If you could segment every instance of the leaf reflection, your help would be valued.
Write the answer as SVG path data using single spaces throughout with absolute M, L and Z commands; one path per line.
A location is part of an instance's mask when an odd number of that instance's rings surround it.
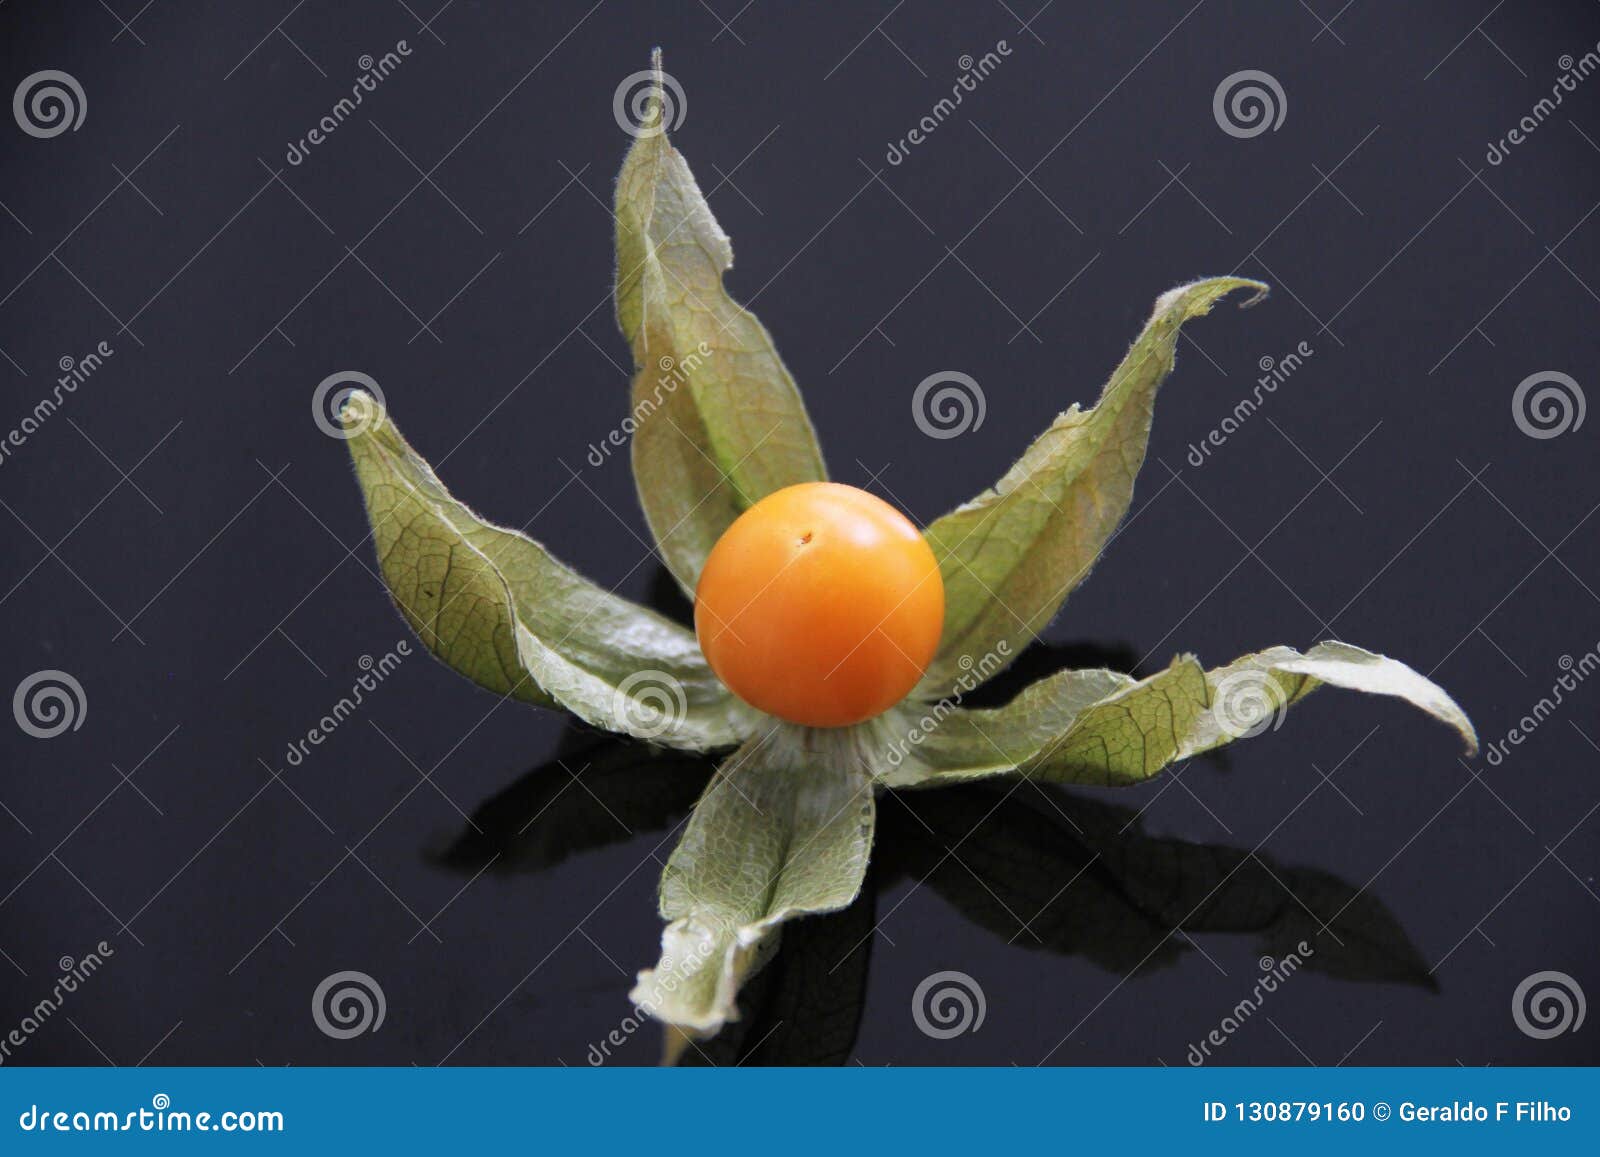
M 741 1018 L 716 1038 L 685 1051 L 682 1064 L 841 1064 L 853 1049 L 865 998 L 878 894 L 909 881 L 931 888 L 973 923 L 1019 947 L 1081 957 L 1119 976 L 1137 976 L 1170 966 L 1192 950 L 1185 934 L 1254 935 L 1261 954 L 1280 958 L 1304 939 L 1316 946 L 1303 967 L 1351 981 L 1404 983 L 1437 990 L 1426 964 L 1392 913 L 1375 897 L 1318 868 L 1288 865 L 1249 850 L 1146 834 L 1134 809 L 1049 786 L 983 782 L 929 792 L 890 793 L 881 801 L 874 863 L 861 897 L 845 911 L 800 920 L 784 930 L 778 953 L 740 994 Z M 681 824 L 714 770 L 715 762 L 573 727 L 565 733 L 554 755 L 478 806 L 469 825 L 430 859 L 461 872 L 538 873 L 576 855 Z M 1128 647 L 1040 647 L 1023 655 L 1005 682 L 1068 666 L 1129 668 L 1134 652 Z

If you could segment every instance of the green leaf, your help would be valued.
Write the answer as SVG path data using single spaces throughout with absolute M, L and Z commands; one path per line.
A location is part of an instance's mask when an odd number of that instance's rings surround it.
M 760 716 L 728 693 L 705 663 L 692 632 L 583 579 L 522 533 L 488 524 L 451 496 L 425 461 L 410 448 L 376 398 L 359 391 L 348 399 L 342 415 L 384 579 L 403 617 L 435 655 L 458 672 L 495 693 L 544 706 L 562 706 L 595 726 L 690 750 L 733 746 L 754 729 Z
M 869 737 L 864 743 L 879 778 L 887 786 L 943 785 L 1015 771 L 1020 763 L 1058 739 L 1084 712 L 1121 691 L 1138 685 L 1133 677 L 1109 670 L 1064 670 L 1029 685 L 1002 709 L 966 710 L 950 699 L 927 707 L 908 700 L 880 717 L 859 725 Z
M 726 527 L 747 507 L 778 488 L 826 478 L 822 456 L 799 393 L 763 325 L 725 292 L 722 275 L 732 266 L 732 245 L 713 215 L 683 156 L 669 142 L 662 119 L 662 77 L 658 53 L 646 116 L 621 170 L 616 191 L 616 312 L 632 350 L 636 372 L 632 387 L 632 459 L 641 503 L 664 559 L 684 589 L 692 593 L 705 558 Z
M 1156 392 L 1172 369 L 1181 325 L 1208 312 L 1218 300 L 1236 289 L 1250 288 L 1260 297 L 1268 288 L 1258 281 L 1231 277 L 1200 281 L 1169 291 L 1157 300 L 1153 314 L 1090 410 L 1074 406 L 1059 416 L 994 487 L 931 524 L 924 533 L 939 560 L 947 599 L 941 647 L 915 694 L 931 701 L 950 692 L 974 661 L 1007 643 L 1001 654 L 1018 654 L 1050 622 L 1067 596 L 1087 574 L 1130 506 L 1134 482 L 1145 456 Z
M 641 972 L 631 998 L 643 1011 L 691 1035 L 711 1036 L 736 1015 L 736 996 L 744 978 L 766 961 L 775 946 L 778 926 L 795 916 L 845 909 L 858 895 L 869 859 L 875 818 L 872 782 L 849 729 L 813 730 L 779 724 L 729 757 L 703 795 L 663 873 L 659 907 L 668 924 L 663 933 L 661 958 L 655 968 Z
M 841 1065 L 848 1061 L 855 1044 L 865 1003 L 876 912 L 874 889 L 870 881 L 852 903 L 840 911 L 811 916 L 784 927 L 775 957 L 743 986 L 738 1001 L 740 1017 L 711 1039 L 682 1050 L 677 1063 L 686 1066 L 798 1066 Z
M 1239 737 L 1229 731 L 1253 730 L 1278 725 L 1285 708 L 1322 684 L 1346 689 L 1399 698 L 1455 729 L 1462 736 L 1468 756 L 1477 755 L 1478 739 L 1469 717 L 1442 688 L 1404 663 L 1343 642 L 1331 641 L 1318 644 L 1302 655 L 1291 648 L 1279 646 L 1239 659 L 1207 676 L 1215 709 L 1206 715 L 1204 725 L 1185 756 L 1213 749 Z
M 1126 785 L 1145 781 L 1176 761 L 1279 726 L 1288 707 L 1322 684 L 1400 698 L 1457 730 L 1471 755 L 1477 752 L 1477 737 L 1465 713 L 1442 689 L 1403 663 L 1339 642 L 1324 642 L 1302 654 L 1288 647 L 1275 647 L 1207 673 L 1192 656 L 1179 656 L 1168 669 L 1140 681 L 1108 671 L 1067 671 L 1037 682 L 1001 709 L 969 710 L 945 702 L 929 709 L 908 703 L 875 721 L 864 749 L 885 786 L 932 786 L 1015 771 L 1040 780 L 1073 784 Z

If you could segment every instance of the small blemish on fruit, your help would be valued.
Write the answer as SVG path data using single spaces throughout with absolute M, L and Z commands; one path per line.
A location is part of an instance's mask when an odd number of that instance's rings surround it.
M 813 532 L 807 531 L 798 540 L 799 545 L 805 545 L 811 543 L 813 536 Z

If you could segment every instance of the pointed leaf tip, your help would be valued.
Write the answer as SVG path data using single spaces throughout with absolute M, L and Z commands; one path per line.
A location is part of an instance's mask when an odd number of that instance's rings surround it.
M 1160 295 L 1152 312 L 1152 321 L 1172 313 L 1178 323 L 1205 315 L 1218 302 L 1230 294 L 1242 289 L 1254 289 L 1252 296 L 1238 304 L 1241 309 L 1253 307 L 1269 295 L 1270 287 L 1267 283 L 1253 279 L 1229 276 L 1202 280 L 1178 286 Z
M 752 503 L 783 486 L 826 478 L 821 452 L 797 387 L 762 324 L 728 294 L 722 278 L 734 260 L 731 245 L 684 158 L 666 136 L 684 122 L 687 94 L 654 56 L 647 97 L 618 111 L 619 122 L 634 139 L 616 186 L 616 315 L 633 353 L 635 374 L 631 389 L 631 455 L 641 504 L 666 563 L 691 597 L 705 557 L 727 526 Z
M 666 131 L 673 126 L 665 123 L 664 110 L 666 99 L 664 92 L 665 78 L 660 47 L 652 49 L 649 70 L 649 83 L 639 130 L 642 134 L 652 135 Z
M 377 396 L 352 389 L 340 409 L 347 444 L 364 498 L 380 572 L 399 611 L 429 649 L 450 667 L 494 693 L 542 706 L 562 706 L 592 725 L 690 751 L 731 747 L 753 728 L 755 713 L 730 695 L 707 666 L 689 630 L 585 580 L 520 531 L 490 524 L 453 497 L 425 460 L 403 438 Z
M 324 428 L 324 432 L 347 443 L 353 456 L 360 453 L 359 445 L 375 439 L 392 451 L 397 443 L 401 454 L 410 454 L 409 448 L 396 438 L 381 389 L 368 379 L 372 388 L 351 387 L 335 395 L 333 421 Z
M 1144 327 L 1090 409 L 1072 408 L 1057 417 L 992 488 L 928 526 L 924 534 L 940 561 L 946 596 L 945 626 L 939 652 L 918 689 L 918 698 L 935 701 L 961 685 L 978 657 L 1018 654 L 1049 622 L 1096 561 L 1131 504 L 1135 480 L 1146 454 L 1156 394 L 1174 367 L 1181 326 L 1209 313 L 1219 300 L 1240 289 L 1255 290 L 1254 303 L 1269 289 L 1263 281 L 1223 276 L 1182 285 L 1160 295 Z M 989 675 L 1005 664 L 983 665 Z
M 382 407 L 373 395 L 362 389 L 353 389 L 344 398 L 338 412 L 338 418 L 341 426 L 353 436 L 358 436 L 382 417 Z
M 643 1012 L 694 1037 L 709 1037 L 738 1016 L 736 997 L 743 981 L 769 959 L 782 923 L 798 917 L 848 908 L 860 892 L 871 850 L 876 813 L 872 783 L 846 729 L 813 732 L 781 725 L 748 742 L 723 764 L 695 808 L 664 871 L 660 888 L 660 912 L 669 922 L 662 933 L 660 962 L 640 974 L 630 997 Z M 675 1060 L 685 1042 L 669 1033 L 665 1057 Z
M 914 750 L 901 738 L 917 726 L 906 707 L 895 717 L 904 729 L 877 755 L 876 772 L 886 787 L 932 785 L 1017 771 L 1034 778 L 1067 784 L 1124 785 L 1146 781 L 1174 762 L 1279 728 L 1289 707 L 1323 684 L 1402 700 L 1457 731 L 1470 755 L 1477 751 L 1477 734 L 1465 713 L 1442 688 L 1404 663 L 1345 643 L 1329 640 L 1302 653 L 1283 645 L 1248 655 L 1207 672 L 1192 655 L 1180 655 L 1168 669 L 1141 681 L 1108 671 L 1064 671 L 1032 685 L 1003 708 L 950 711 Z

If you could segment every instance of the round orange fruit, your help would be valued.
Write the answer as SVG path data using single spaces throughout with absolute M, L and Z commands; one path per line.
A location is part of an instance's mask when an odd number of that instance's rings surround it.
M 786 487 L 757 502 L 733 522 L 708 555 L 695 595 L 695 625 L 701 648 L 714 672 L 736 695 L 761 710 L 791 722 L 817 727 L 845 726 L 876 716 L 903 699 L 918 681 L 937 648 L 944 623 L 944 593 L 937 560 L 917 528 L 893 506 L 859 488 L 820 481 Z

